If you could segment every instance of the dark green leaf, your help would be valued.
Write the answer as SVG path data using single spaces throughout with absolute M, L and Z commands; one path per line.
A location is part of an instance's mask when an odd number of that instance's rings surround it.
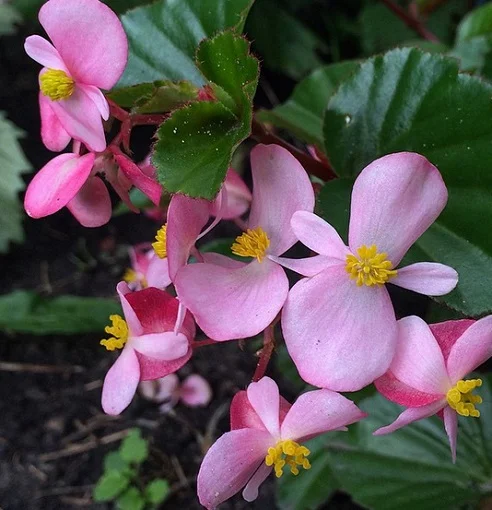
M 488 3 L 473 10 L 464 17 L 460 23 L 456 35 L 457 42 L 467 41 L 479 36 L 492 34 L 492 4 Z
M 492 174 L 488 166 L 492 158 L 492 86 L 472 76 L 459 74 L 456 61 L 433 54 L 427 54 L 414 49 L 399 49 L 369 60 L 362 65 L 355 75 L 341 85 L 338 91 L 331 99 L 325 116 L 324 131 L 327 154 L 336 171 L 343 176 L 355 176 L 370 162 L 385 154 L 401 151 L 413 151 L 424 155 L 440 169 L 449 191 L 448 205 L 438 220 L 417 242 L 418 250 L 409 255 L 415 260 L 432 260 L 451 265 L 460 273 L 460 283 L 454 292 L 442 298 L 447 304 L 469 315 L 479 315 L 492 309 L 492 274 L 488 269 L 492 263 L 492 240 L 486 219 L 492 210 Z
M 155 479 L 148 484 L 145 489 L 145 496 L 148 501 L 153 504 L 157 505 L 163 502 L 167 497 L 170 491 L 170 487 L 168 481 L 164 479 Z
M 140 491 L 135 487 L 131 487 L 126 491 L 118 498 L 117 502 L 117 506 L 118 510 L 143 510 L 145 506 L 145 501 Z
M 317 213 L 334 227 L 347 245 L 348 243 L 348 229 L 350 213 L 350 200 L 354 179 L 344 178 L 340 178 L 328 182 L 324 185 L 319 194 L 317 200 Z
M 93 497 L 96 502 L 110 501 L 116 498 L 129 484 L 129 478 L 123 473 L 113 470 L 112 471 L 106 472 L 99 480 L 94 489 Z
M 151 5 L 133 10 L 121 17 L 129 42 L 129 61 L 124 74 L 117 86 L 117 88 L 165 79 L 174 81 L 187 80 L 198 86 L 202 86 L 205 82 L 195 63 L 195 55 L 197 47 L 202 40 L 228 28 L 241 32 L 253 0 L 160 0 Z
M 122 460 L 128 463 L 134 463 L 139 464 L 146 460 L 148 453 L 148 442 L 141 437 L 141 433 L 139 429 L 132 429 L 122 443 L 119 452 Z
M 156 207 L 145 194 L 137 188 L 132 188 L 129 193 L 130 199 L 133 205 L 140 209 L 144 209 Z M 128 206 L 123 202 L 119 202 L 117 206 L 113 210 L 113 215 L 114 217 L 131 212 Z
M 39 335 L 56 334 L 72 334 L 99 331 L 103 334 L 104 327 L 108 324 L 109 315 L 121 312 L 121 307 L 115 300 L 102 298 L 95 298 L 72 296 L 62 296 L 54 298 L 46 298 L 29 291 L 15 291 L 10 294 L 0 296 L 0 328 L 6 330 Z

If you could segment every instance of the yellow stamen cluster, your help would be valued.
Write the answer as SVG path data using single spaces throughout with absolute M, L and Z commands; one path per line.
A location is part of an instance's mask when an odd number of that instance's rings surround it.
M 233 254 L 243 257 L 255 257 L 261 263 L 266 253 L 266 251 L 270 245 L 270 241 L 265 231 L 260 227 L 258 227 L 253 230 L 249 229 L 244 233 L 236 238 L 235 243 L 232 244 L 231 249 Z
M 155 237 L 156 241 L 152 245 L 153 248 L 158 257 L 162 259 L 166 258 L 167 254 L 166 242 L 167 234 L 167 224 L 161 227 L 157 232 Z
M 128 327 L 126 322 L 120 315 L 114 314 L 109 317 L 113 325 L 105 327 L 105 332 L 113 336 L 108 339 L 103 339 L 100 341 L 100 345 L 103 345 L 107 350 L 112 351 L 116 349 L 122 349 L 127 341 L 128 339 Z
M 392 269 L 393 265 L 387 258 L 387 253 L 378 253 L 376 245 L 368 247 L 364 245 L 357 249 L 358 258 L 351 254 L 346 256 L 346 270 L 349 274 L 351 279 L 356 280 L 357 286 L 367 285 L 365 286 L 382 285 L 392 278 L 397 275 L 397 270 Z
M 136 272 L 135 270 L 131 268 L 127 268 L 123 276 L 123 280 L 128 283 L 133 283 L 138 282 L 141 286 L 142 288 L 146 288 L 148 285 L 146 278 L 144 278 L 141 274 Z
M 299 445 L 296 441 L 289 440 L 278 441 L 275 447 L 270 447 L 265 458 L 265 462 L 267 466 L 274 466 L 275 474 L 277 478 L 281 477 L 283 473 L 283 469 L 285 465 L 290 466 L 291 473 L 297 476 L 299 473 L 298 465 L 307 470 L 311 468 L 311 465 L 309 461 L 306 457 L 310 454 L 310 450 L 304 446 Z
M 447 392 L 446 398 L 449 405 L 453 409 L 460 415 L 463 416 L 480 417 L 480 412 L 476 409 L 474 404 L 482 404 L 482 399 L 480 396 L 471 394 L 475 388 L 482 386 L 482 379 L 472 379 L 470 380 L 459 380 L 454 387 Z
M 60 70 L 49 69 L 40 76 L 40 86 L 41 92 L 52 100 L 56 101 L 69 98 L 73 94 L 75 86 L 74 80 L 67 75 L 64 71 Z

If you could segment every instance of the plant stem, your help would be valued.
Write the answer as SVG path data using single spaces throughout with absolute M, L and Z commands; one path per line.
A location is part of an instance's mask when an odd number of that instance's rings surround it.
M 264 330 L 264 344 L 260 354 L 260 358 L 257 365 L 255 372 L 252 379 L 252 382 L 257 382 L 264 376 L 272 354 L 275 346 L 274 328 L 279 319 L 279 316 Z

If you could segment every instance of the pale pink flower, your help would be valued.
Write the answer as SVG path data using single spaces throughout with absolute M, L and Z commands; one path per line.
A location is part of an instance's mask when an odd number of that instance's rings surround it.
M 475 406 L 482 402 L 481 397 L 473 392 L 482 385 L 481 379 L 472 379 L 464 380 L 466 376 L 492 356 L 492 316 L 488 316 L 477 321 L 469 320 L 458 320 L 429 325 L 415 315 L 398 321 L 398 337 L 396 353 L 388 372 L 374 382 L 378 391 L 390 400 L 407 407 L 392 424 L 379 429 L 373 434 L 380 435 L 390 433 L 415 421 L 437 414 L 443 418 L 446 432 L 449 438 L 453 461 L 456 459 L 456 448 L 458 415 L 470 417 L 480 417 L 480 412 Z
M 245 263 L 216 254 L 205 254 L 205 263 L 181 266 L 174 281 L 180 300 L 193 314 L 199 325 L 210 338 L 220 341 L 255 336 L 272 322 L 282 307 L 288 294 L 288 280 L 283 268 L 275 261 L 275 257 L 282 254 L 296 243 L 296 238 L 290 226 L 290 219 L 295 211 L 312 211 L 314 206 L 314 192 L 308 176 L 296 158 L 283 148 L 275 145 L 258 145 L 251 153 L 251 161 L 253 181 L 253 198 L 247 232 L 237 238 L 231 249 L 237 255 L 254 258 L 251 262 Z M 170 272 L 173 277 L 170 260 Z
M 211 204 L 210 213 L 213 216 L 219 216 L 224 220 L 232 220 L 240 217 L 248 211 L 252 200 L 251 192 L 239 174 L 233 169 L 229 167 L 223 186 L 225 190 L 225 196 L 226 203 L 222 205 L 223 194 L 221 193 L 217 199 Z
M 340 391 L 355 391 L 365 386 L 388 370 L 396 348 L 396 320 L 392 303 L 385 285 L 388 282 L 413 291 L 432 296 L 447 294 L 456 286 L 459 277 L 454 269 L 438 263 L 418 263 L 396 269 L 406 252 L 437 218 L 447 202 L 447 191 L 439 171 L 423 157 L 414 153 L 397 153 L 380 158 L 365 168 L 357 178 L 352 193 L 349 233 L 349 246 L 345 245 L 333 227 L 317 216 L 307 212 L 297 212 L 293 215 L 291 225 L 299 240 L 319 255 L 305 259 L 276 259 L 284 265 L 310 278 L 301 279 L 291 290 L 282 312 L 282 326 L 287 348 L 303 379 L 314 385 Z
M 44 66 L 40 74 L 40 87 L 41 135 L 44 143 L 52 151 L 62 151 L 72 138 L 83 142 L 90 150 L 99 152 L 105 150 L 106 144 L 102 120 L 109 119 L 109 104 L 100 89 L 109 90 L 114 86 L 122 74 L 127 63 L 128 47 L 126 36 L 118 16 L 99 0 L 49 0 L 40 9 L 39 20 L 53 44 L 41 37 L 36 35 L 26 38 L 25 49 L 29 56 Z
M 299 469 L 310 469 L 310 463 L 307 457 L 311 452 L 301 443 L 328 431 L 346 430 L 346 426 L 360 420 L 366 416 L 354 403 L 337 393 L 325 389 L 307 392 L 301 395 L 292 406 L 280 396 L 277 384 L 268 377 L 263 377 L 259 382 L 250 384 L 247 389 L 236 394 L 231 405 L 231 431 L 220 437 L 207 452 L 200 469 L 197 482 L 198 495 L 202 505 L 211 510 L 243 489 L 243 496 L 246 501 L 254 501 L 257 497 L 259 487 L 274 469 L 277 477 L 281 476 L 284 469 L 289 469 L 295 474 L 299 474 Z
M 152 247 L 150 243 L 142 243 L 129 248 L 129 255 L 131 263 L 131 268 L 127 270 L 123 278 L 127 283 L 132 291 L 140 290 L 147 287 L 154 287 L 160 289 L 164 289 L 172 283 L 169 276 L 168 262 L 167 258 L 160 258 Z
M 124 314 L 124 319 L 117 315 L 111 316 L 112 326 L 108 326 L 105 331 L 113 337 L 100 342 L 109 350 L 122 349 L 121 353 L 105 377 L 102 394 L 102 407 L 107 414 L 115 415 L 121 413 L 131 402 L 140 381 L 157 379 L 176 371 L 188 361 L 192 352 L 191 343 L 195 335 L 195 326 L 192 316 L 188 312 L 176 333 L 174 331 L 177 320 L 179 304 L 177 300 L 164 291 L 152 287 L 132 293 L 125 282 L 120 282 L 117 287 Z

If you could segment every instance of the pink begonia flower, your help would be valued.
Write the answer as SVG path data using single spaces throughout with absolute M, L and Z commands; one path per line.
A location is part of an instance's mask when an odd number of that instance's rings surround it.
M 415 316 L 411 316 L 398 321 L 398 337 L 396 353 L 388 372 L 374 382 L 377 388 L 387 399 L 407 407 L 393 423 L 377 430 L 374 434 L 379 435 L 390 433 L 413 422 L 437 414 L 443 417 L 445 429 L 449 439 L 453 461 L 456 459 L 456 449 L 458 414 L 462 416 L 479 417 L 481 412 L 474 405 L 483 402 L 480 396 L 473 393 L 474 389 L 480 387 L 482 383 L 481 379 L 465 379 L 465 377 L 492 356 L 492 316 L 488 316 L 477 321 L 469 320 L 454 320 L 428 326 L 423 320 Z
M 252 200 L 251 192 L 239 174 L 234 169 L 229 168 L 223 185 L 226 190 L 226 206 L 221 208 L 221 199 L 220 195 L 211 205 L 210 212 L 211 216 L 217 216 L 220 214 L 222 220 L 230 220 L 238 218 L 245 214 L 249 208 Z
M 292 406 L 280 396 L 277 384 L 268 377 L 263 377 L 259 382 L 250 384 L 247 389 L 236 394 L 231 405 L 231 431 L 220 437 L 208 451 L 201 465 L 197 481 L 197 486 L 200 503 L 210 510 L 214 508 L 244 488 L 242 495 L 247 502 L 257 499 L 259 487 L 274 469 L 277 477 L 282 475 L 284 467 L 294 474 L 299 474 L 299 466 L 307 470 L 311 467 L 307 457 L 311 452 L 301 443 L 328 431 L 346 430 L 346 426 L 360 420 L 366 416 L 354 403 L 337 393 L 324 389 L 307 392 L 301 395 Z
M 106 143 L 102 121 L 109 119 L 109 104 L 100 89 L 109 90 L 116 84 L 123 72 L 127 62 L 128 50 L 127 39 L 121 23 L 115 13 L 99 0 L 49 0 L 39 10 L 39 20 L 53 44 L 42 37 L 36 35 L 26 38 L 25 49 L 28 55 L 44 67 L 40 74 L 40 88 L 41 136 L 47 148 L 54 151 L 62 151 L 72 138 L 81 141 L 92 151 L 100 152 L 105 149 Z
M 131 268 L 126 271 L 123 278 L 127 283 L 132 291 L 140 290 L 149 287 L 154 287 L 160 289 L 164 289 L 172 283 L 169 276 L 168 262 L 167 258 L 160 258 L 152 247 L 150 243 L 143 243 L 129 248 L 129 253 L 131 264 Z
M 214 263 L 189 264 L 180 269 L 174 282 L 181 301 L 193 314 L 200 327 L 212 339 L 219 341 L 255 336 L 273 321 L 285 302 L 288 292 L 288 280 L 284 270 L 274 259 L 294 245 L 296 238 L 290 226 L 290 219 L 295 211 L 312 211 L 314 207 L 314 192 L 308 176 L 299 162 L 284 148 L 274 145 L 258 145 L 251 151 L 251 161 L 253 181 L 253 198 L 247 232 L 238 237 L 231 248 L 235 255 L 254 258 L 252 262 L 244 263 L 218 255 L 214 256 Z
M 113 336 L 100 342 L 109 350 L 122 349 L 121 353 L 105 377 L 102 393 L 102 407 L 107 414 L 116 415 L 120 413 L 130 404 L 140 381 L 156 379 L 177 371 L 190 359 L 192 351 L 191 343 L 195 335 L 195 326 L 192 316 L 187 313 L 177 333 L 174 332 L 179 306 L 178 301 L 166 292 L 152 287 L 132 293 L 125 282 L 120 282 L 117 287 L 123 310 L 125 319 L 117 315 L 111 315 L 112 326 L 108 326 L 105 331 Z
M 385 285 L 389 282 L 401 287 L 432 296 L 447 294 L 456 286 L 459 277 L 454 269 L 438 263 L 418 263 L 396 269 L 406 252 L 435 220 L 443 209 L 447 200 L 447 191 L 439 171 L 424 157 L 414 153 L 403 152 L 385 156 L 368 165 L 356 179 L 352 193 L 349 233 L 349 246 L 345 245 L 333 227 L 317 216 L 307 212 L 295 212 L 291 222 L 292 228 L 300 241 L 319 255 L 305 259 L 277 259 L 281 264 L 309 277 L 301 280 L 291 289 L 282 314 L 282 328 L 288 350 L 303 379 L 314 385 L 340 391 L 356 391 L 369 384 L 388 369 L 395 352 L 397 327 L 393 306 Z

